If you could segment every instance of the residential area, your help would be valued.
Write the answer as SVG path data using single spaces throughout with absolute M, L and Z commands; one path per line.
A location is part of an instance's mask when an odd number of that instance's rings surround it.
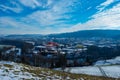
M 96 38 L 88 39 L 83 39 L 65 38 L 52 38 L 44 37 L 46 38 L 32 39 L 1 39 L 0 42 L 0 60 L 4 60 L 11 61 L 28 64 L 33 66 L 37 66 L 49 68 L 56 68 L 60 67 L 63 69 L 66 67 L 71 67 L 88 66 L 93 65 L 96 61 L 101 60 L 105 60 L 113 58 L 117 56 L 119 56 L 120 50 L 120 41 L 116 41 L 111 39 L 104 39 L 100 40 Z

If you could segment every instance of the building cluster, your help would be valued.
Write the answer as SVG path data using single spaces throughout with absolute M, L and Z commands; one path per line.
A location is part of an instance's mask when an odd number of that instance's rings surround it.
M 0 45 L 0 59 L 3 60 L 7 60 L 16 62 L 20 62 L 35 66 L 47 67 L 50 68 L 58 67 L 62 67 L 64 68 L 66 66 L 71 67 L 78 66 L 91 65 L 92 63 L 93 62 L 99 59 L 111 58 L 114 52 L 115 57 L 117 55 L 119 55 L 120 49 L 118 41 L 108 40 L 102 39 L 98 40 L 100 39 L 79 39 L 69 38 L 71 39 L 65 38 L 42 38 L 44 39 L 33 40 L 35 39 L 29 40 L 18 40 L 10 42 L 10 40 L 6 41 L 1 41 L 1 43 L 9 43 L 12 45 Z M 17 45 L 19 46 L 14 46 Z
M 0 52 L 1 50 L 0 56 L 1 58 L 0 59 L 4 60 L 8 60 L 18 62 L 23 62 L 34 66 L 49 67 L 49 68 L 65 66 L 77 66 L 81 65 L 85 63 L 85 59 L 82 58 L 82 55 L 84 55 L 84 52 L 88 49 L 85 46 L 81 45 L 72 46 L 61 44 L 54 42 L 49 42 L 45 44 L 39 45 L 35 45 L 35 43 L 34 42 L 26 41 L 23 45 L 23 47 L 21 48 L 16 48 L 15 46 L 9 45 L 0 45 Z

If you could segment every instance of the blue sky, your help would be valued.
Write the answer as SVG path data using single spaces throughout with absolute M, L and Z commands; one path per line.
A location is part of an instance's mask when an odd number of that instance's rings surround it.
M 81 30 L 103 29 L 120 29 L 120 0 L 0 0 L 0 34 L 45 34 L 56 33 L 71 32 Z

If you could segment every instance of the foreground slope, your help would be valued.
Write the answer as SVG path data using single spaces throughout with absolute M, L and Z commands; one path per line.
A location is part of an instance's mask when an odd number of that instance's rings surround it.
M 16 63 L 12 62 L 0 61 L 0 80 L 115 80 L 114 78 L 110 78 L 100 77 L 92 76 L 84 75 L 72 74 L 64 72 L 56 71 L 48 69 L 29 66 L 24 64 Z

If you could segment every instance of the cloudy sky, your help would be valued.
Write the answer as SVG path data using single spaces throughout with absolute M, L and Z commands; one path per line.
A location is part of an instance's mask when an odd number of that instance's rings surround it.
M 120 0 L 0 0 L 0 34 L 45 34 L 56 33 L 71 32 L 81 30 L 101 29 L 120 29 Z

